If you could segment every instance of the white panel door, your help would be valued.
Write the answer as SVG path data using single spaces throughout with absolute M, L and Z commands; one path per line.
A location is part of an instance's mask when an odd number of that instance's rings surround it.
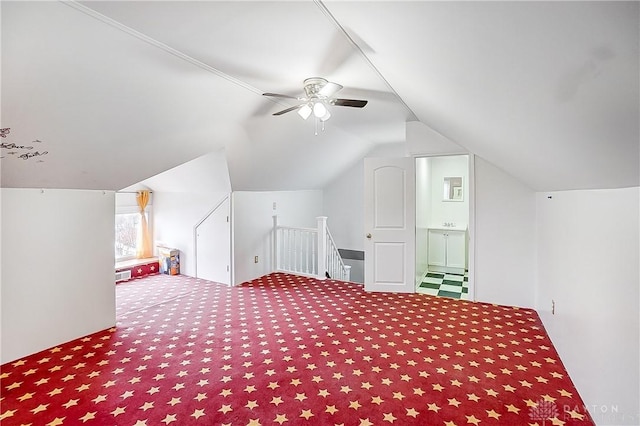
M 365 291 L 383 291 L 411 293 L 415 291 L 415 189 L 414 166 L 415 162 L 413 158 L 365 158 L 364 168 L 365 174 L 364 216 L 365 234 Z
M 228 197 L 196 228 L 196 277 L 224 284 L 230 284 L 230 255 L 231 251 L 230 236 L 230 224 L 229 220 L 230 206 Z

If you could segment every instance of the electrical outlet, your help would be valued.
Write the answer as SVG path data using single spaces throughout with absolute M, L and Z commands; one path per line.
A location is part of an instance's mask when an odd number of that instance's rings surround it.
M 273 210 L 276 210 L 277 207 L 276 202 L 273 202 Z
M 552 307 L 551 309 L 552 315 L 555 315 L 555 301 L 552 299 L 551 303 Z
M 258 263 L 258 256 L 255 256 L 254 259 L 254 263 Z

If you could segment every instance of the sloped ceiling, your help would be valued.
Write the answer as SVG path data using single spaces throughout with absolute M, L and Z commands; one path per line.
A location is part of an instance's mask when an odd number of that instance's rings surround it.
M 283 190 L 320 188 L 379 144 L 404 142 L 406 121 L 417 119 L 458 144 L 488 160 L 536 190 L 622 187 L 639 185 L 639 6 L 637 2 L 269 2 L 182 1 L 178 2 L 2 2 L 2 128 L 12 129 L 3 139 L 1 169 L 2 187 L 33 187 L 122 189 L 211 152 L 225 151 L 233 190 Z M 369 99 L 365 109 L 336 108 L 324 131 L 314 135 L 314 122 L 302 120 L 294 113 L 274 117 L 270 114 L 293 104 L 260 96 L 264 91 L 300 96 L 305 77 L 321 76 L 344 85 L 339 97 Z

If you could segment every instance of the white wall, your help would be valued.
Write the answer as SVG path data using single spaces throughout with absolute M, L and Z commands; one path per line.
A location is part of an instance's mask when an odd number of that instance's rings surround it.
M 475 300 L 512 306 L 533 307 L 536 264 L 535 255 L 535 240 L 536 212 L 535 193 L 531 189 L 485 160 L 475 156 L 475 264 L 473 269 L 475 284 Z
M 229 195 L 225 192 L 196 193 L 184 192 L 178 193 L 154 191 L 154 246 L 163 245 L 180 250 L 180 273 L 184 275 L 195 276 L 196 261 L 194 227 L 223 199 Z M 228 246 L 230 242 L 223 242 Z M 157 253 L 155 246 L 153 253 Z M 224 260 L 226 266 L 227 260 Z
M 316 190 L 309 191 L 273 191 L 257 192 L 241 191 L 232 193 L 232 221 L 234 253 L 233 278 L 235 284 L 239 284 L 272 272 L 272 245 L 273 215 L 278 215 L 278 223 L 284 226 L 305 227 L 317 227 L 316 217 L 322 216 L 322 191 Z M 254 256 L 258 256 L 258 263 L 254 263 Z M 276 209 L 272 209 L 275 201 Z M 331 230 L 330 218 L 328 223 Z
M 430 157 L 429 160 L 431 172 L 429 178 L 432 196 L 431 203 L 430 221 L 429 225 L 436 226 L 440 226 L 445 222 L 454 222 L 457 226 L 462 227 L 468 225 L 469 217 L 469 159 L 467 155 L 458 155 L 454 156 L 444 156 Z M 462 177 L 463 183 L 463 201 L 443 201 L 444 177 Z
M 569 191 L 537 194 L 538 248 L 536 307 L 554 344 L 597 424 L 640 424 L 639 364 L 640 354 L 639 334 L 640 238 L 639 221 L 640 187 L 626 189 Z M 555 316 L 551 312 L 551 300 L 555 300 Z
M 0 363 L 5 363 L 67 341 L 111 327 L 115 325 L 114 240 L 114 216 L 115 204 L 113 192 L 68 190 L 2 189 L 0 193 L 2 198 L 1 239 L 2 247 L 0 296 L 2 345 Z

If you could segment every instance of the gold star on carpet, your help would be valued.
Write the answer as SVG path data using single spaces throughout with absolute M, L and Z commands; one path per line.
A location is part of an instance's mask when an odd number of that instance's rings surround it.
M 81 392 L 90 388 L 90 384 L 83 384 L 75 389 L 77 390 L 75 391 Z
M 128 398 L 133 396 L 134 392 L 132 391 L 126 391 L 120 396 L 124 399 Z
M 201 418 L 199 417 L 205 416 L 204 409 L 196 409 L 190 416 L 195 418 L 196 419 Z
M 523 387 L 532 388 L 533 385 L 527 381 L 525 380 L 523 380 L 519 382 Z
M 291 380 L 290 384 L 294 386 L 298 386 L 302 384 L 301 380 L 296 378 Z
M 562 426 L 567 422 L 565 422 L 561 420 L 556 417 L 549 419 L 551 420 L 551 424 L 555 426 Z
M 431 404 L 427 404 L 428 409 L 429 411 L 433 411 L 437 413 L 440 409 L 440 408 L 437 404 L 433 403 L 429 403 Z
M 200 402 L 201 401 L 204 399 L 208 398 L 207 397 L 205 393 L 198 393 L 196 397 L 194 397 L 194 399 Z
M 70 399 L 67 403 L 63 404 L 63 407 L 68 408 L 72 406 L 78 405 L 78 403 L 79 399 Z
M 496 411 L 492 409 L 493 410 L 485 410 L 487 414 L 487 416 L 491 418 L 496 418 L 494 419 L 499 420 L 499 417 L 502 415 L 496 412 Z
M 0 415 L 0 420 L 4 420 L 5 419 L 13 416 L 17 410 L 8 410 L 1 414 Z
M 379 396 L 375 396 L 374 398 L 373 396 L 371 402 L 374 404 L 380 405 L 381 404 L 384 402 L 382 398 Z
M 460 406 L 461 402 L 459 401 L 455 398 L 449 398 L 448 401 L 449 405 L 455 406 L 456 408 Z
M 557 391 L 561 394 L 561 396 L 570 398 L 571 396 L 572 398 L 572 393 L 565 390 L 566 389 L 561 389 Z
M 475 383 L 479 383 L 480 381 L 480 379 L 474 376 L 469 376 L 468 379 L 471 382 Z
M 121 414 L 124 414 L 125 412 L 126 407 L 116 407 L 116 409 L 109 413 L 111 414 L 115 417 Z
M 181 398 L 177 398 L 173 397 L 170 401 L 167 402 L 168 405 L 174 406 L 181 403 Z
M 452 380 L 451 381 L 451 385 L 459 387 L 461 387 L 462 383 L 456 379 Z
M 107 400 L 107 396 L 105 395 L 98 395 L 97 397 L 92 400 L 92 402 L 96 403 L 103 402 Z
M 89 420 L 95 419 L 95 414 L 96 416 L 97 412 L 87 412 L 84 416 L 79 419 L 84 423 Z
M 469 424 L 473 424 L 477 426 L 480 422 L 480 420 L 478 419 L 473 415 L 469 416 L 465 416 L 467 419 L 467 423 Z
M 498 394 L 499 393 L 492 389 L 485 389 L 486 392 L 488 396 L 498 397 L 497 396 Z
M 506 406 L 508 412 L 512 412 L 516 414 L 518 414 L 520 410 L 520 409 L 516 407 L 512 404 L 508 404 L 510 405 L 505 405 L 505 408 Z
M 541 376 L 537 376 L 536 379 L 539 383 L 543 383 L 547 384 L 548 383 L 548 379 L 545 378 Z
M 584 414 L 578 413 L 575 409 L 573 410 L 565 412 L 573 419 L 576 419 L 583 420 L 585 416 Z
M 417 411 L 413 408 L 410 408 L 406 409 L 406 415 L 415 418 L 419 415 L 419 412 Z
M 223 412 L 221 413 L 226 414 L 228 412 L 233 411 L 233 408 L 232 410 L 231 405 L 222 405 L 222 407 L 217 411 Z
M 26 361 L 24 360 L 19 360 L 17 361 L 12 364 L 14 368 L 15 367 L 21 366 L 26 364 Z
M 274 418 L 274 422 L 278 423 L 281 425 L 288 420 L 286 416 L 287 415 L 281 414 L 277 414 L 275 420 Z
M 294 399 L 299 400 L 301 402 L 307 399 L 306 394 L 304 393 L 297 393 Z
M 253 400 L 252 401 L 248 401 L 245 407 L 250 409 L 251 411 L 252 409 L 258 407 L 257 401 Z
M 5 388 L 8 390 L 11 390 L 17 388 L 21 386 L 23 382 L 15 382 Z M 39 382 L 36 382 L 36 386 L 38 383 Z M 48 379 L 47 380 L 48 382 Z
M 160 421 L 166 424 L 173 423 L 171 422 L 177 421 L 176 416 L 176 414 L 167 414 L 163 420 Z
M 326 412 L 333 415 L 333 414 L 337 412 L 339 410 L 334 406 L 336 405 L 332 405 L 330 406 L 326 406 L 325 412 Z
M 146 411 L 153 408 L 154 402 L 145 402 L 140 408 L 141 410 Z
M 360 422 L 359 426 L 373 426 L 373 423 L 370 422 L 368 418 L 366 419 L 360 419 L 359 418 Z
M 507 384 L 508 385 L 503 385 L 503 388 L 506 390 L 504 391 L 513 392 L 517 389 L 513 387 Z
M 458 426 L 452 421 L 447 421 L 446 423 L 445 421 L 445 426 Z
M 362 382 L 361 387 L 368 390 L 372 388 L 374 386 L 372 385 L 368 382 Z
M 60 418 L 56 417 L 53 421 L 47 424 L 47 426 L 57 426 L 62 425 L 66 417 Z
M 283 402 L 282 398 L 279 396 L 274 396 L 270 402 L 271 403 L 277 406 Z
M 361 405 L 357 400 L 355 401 L 350 401 L 349 408 L 353 408 L 354 410 L 358 410 L 361 406 Z
M 279 384 L 276 382 L 270 382 L 269 385 L 266 386 L 271 389 L 275 389 L 279 387 Z
M 478 396 L 472 393 L 473 394 L 467 394 L 468 400 L 476 402 L 477 402 L 481 399 Z
M 331 394 L 325 389 L 321 389 L 318 394 L 318 396 L 325 397 L 329 396 Z
M 538 403 L 529 399 L 524 401 L 528 407 L 537 407 Z
M 314 416 L 314 415 L 311 410 L 302 410 L 302 411 L 299 417 L 302 417 L 306 419 L 307 420 L 312 417 Z
M 107 388 L 115 385 L 117 383 L 114 381 L 108 381 L 103 384 L 103 387 Z
M 393 394 L 393 398 L 396 399 L 401 400 L 405 398 L 405 396 L 400 392 L 394 392 Z
M 342 386 L 340 391 L 347 394 L 353 390 L 348 386 Z
M 383 412 L 384 416 L 383 420 L 392 423 L 398 419 L 391 413 L 384 413 Z
M 433 385 L 433 390 L 441 392 L 444 388 L 444 387 L 437 383 L 436 383 L 434 384 Z
M 414 388 L 413 391 L 415 395 L 423 396 L 422 395 L 426 392 L 424 391 L 420 388 Z
M 251 393 L 256 391 L 256 389 L 254 385 L 249 385 L 245 387 L 244 391 L 248 393 Z
M 22 402 L 33 397 L 34 393 L 25 393 L 25 394 L 18 398 L 18 401 Z M 48 393 L 51 394 L 51 393 L 52 392 Z
M 39 406 L 31 410 L 30 411 L 34 414 L 35 414 L 42 411 L 46 411 L 49 405 L 50 404 L 40 404 Z

